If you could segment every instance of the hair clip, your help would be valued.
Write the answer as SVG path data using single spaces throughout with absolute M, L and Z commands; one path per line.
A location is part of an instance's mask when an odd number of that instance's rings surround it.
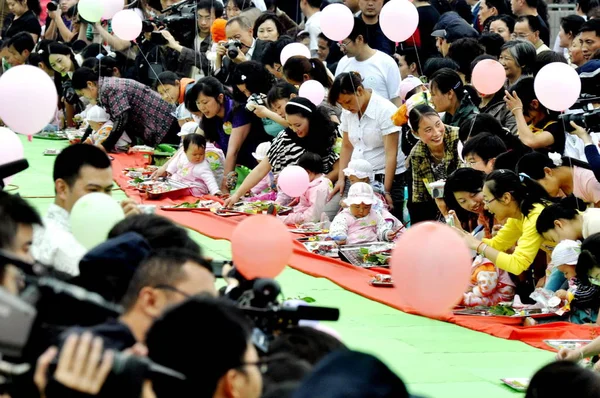
M 563 162 L 562 161 L 562 157 L 559 153 L 553 152 L 551 153 L 549 153 L 548 156 L 552 161 L 554 165 L 558 167 L 562 166 Z
M 245 75 L 241 75 L 241 80 L 244 81 L 246 80 L 246 76 Z
M 524 182 L 525 178 L 530 179 L 531 179 L 531 177 L 524 173 L 519 173 L 519 178 L 521 182 Z
M 110 53 L 107 53 L 107 56 L 114 58 L 116 58 L 116 53 L 112 52 L 108 52 Z
M 99 60 L 100 60 L 104 57 L 106 56 L 101 53 L 100 53 L 95 57 Z

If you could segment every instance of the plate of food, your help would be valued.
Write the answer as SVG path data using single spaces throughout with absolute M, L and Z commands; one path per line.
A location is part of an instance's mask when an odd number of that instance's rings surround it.
M 56 156 L 63 150 L 61 149 L 46 149 L 45 151 L 44 149 L 43 155 L 48 156 Z
M 138 178 L 146 176 L 150 176 L 159 168 L 156 166 L 150 165 L 144 168 L 135 168 L 133 167 L 124 169 L 123 172 L 127 177 L 134 178 Z
M 137 145 L 129 148 L 129 152 L 132 153 L 154 153 L 154 148 L 149 146 L 143 145 Z
M 223 217 L 230 217 L 243 215 L 243 213 L 235 211 L 232 211 L 229 209 L 221 207 L 217 208 L 218 207 L 212 207 L 214 208 L 210 208 L 210 212 L 218 216 Z
M 457 307 L 452 311 L 456 315 L 469 315 L 489 317 L 494 317 L 520 319 L 530 317 L 535 319 L 556 316 L 556 314 L 551 312 L 545 311 L 541 309 L 516 309 L 511 306 L 511 303 L 501 303 L 494 306 Z
M 504 384 L 517 391 L 522 392 L 526 392 L 530 382 L 530 378 L 502 378 L 504 379 L 500 379 Z
M 210 211 L 214 207 L 221 207 L 221 204 L 215 201 L 211 200 L 198 200 L 195 202 L 184 202 L 176 205 L 168 206 L 161 206 L 161 209 L 167 211 Z
M 283 206 L 273 201 L 256 201 L 254 202 L 239 202 L 235 204 L 233 210 L 239 212 L 250 214 L 263 214 L 269 211 L 272 205 L 273 206 L 278 216 L 287 214 L 291 212 L 292 208 L 287 206 Z
M 391 252 L 394 246 L 392 243 L 376 242 L 377 243 L 352 245 L 347 245 L 340 248 L 340 252 L 347 261 L 354 265 L 365 268 L 381 267 L 385 268 L 389 267 L 389 263 L 391 256 Z
M 375 277 L 371 279 L 369 283 L 373 286 L 376 287 L 393 287 L 394 285 L 393 280 L 391 275 L 385 274 L 376 274 Z
M 301 242 L 306 242 L 327 241 L 332 241 L 333 239 L 327 234 L 308 234 L 308 236 L 300 237 L 295 240 L 297 240 Z
M 297 224 L 295 229 L 291 229 L 290 232 L 299 234 L 310 235 L 321 235 L 329 231 L 323 228 L 323 223 L 319 223 L 309 222 L 310 223 Z
M 33 137 L 38 139 L 53 140 L 68 140 L 68 137 L 66 133 L 62 131 L 41 131 L 40 133 L 33 135 Z
M 304 242 L 303 245 L 308 251 L 312 253 L 335 258 L 339 257 L 339 252 L 338 245 L 333 241 L 317 241 L 313 242 Z
M 146 193 L 149 199 L 159 199 L 161 196 L 166 195 L 171 198 L 175 198 L 182 195 L 185 190 L 189 190 L 190 187 L 178 181 L 167 179 L 161 180 L 146 180 L 140 183 L 135 187 L 139 190 Z
M 558 351 L 564 348 L 571 350 L 575 350 L 580 348 L 590 343 L 593 340 L 588 340 L 566 339 L 561 340 L 543 340 L 545 344 Z

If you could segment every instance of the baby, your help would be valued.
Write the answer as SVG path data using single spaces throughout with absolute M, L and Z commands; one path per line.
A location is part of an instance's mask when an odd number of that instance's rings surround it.
M 171 178 L 175 180 L 187 183 L 193 186 L 192 192 L 194 196 L 201 196 L 209 193 L 212 195 L 220 195 L 221 192 L 209 163 L 206 159 L 206 151 L 207 145 L 206 140 L 201 134 L 189 134 L 184 136 L 183 141 L 183 151 L 178 151 L 174 158 L 169 163 L 167 169 L 167 173 L 171 174 Z
M 508 302 L 513 300 L 515 293 L 515 285 L 506 271 L 498 269 L 488 260 L 478 255 L 472 266 L 471 284 L 467 292 L 463 294 L 463 299 L 461 305 L 472 307 L 477 306 L 494 306 L 501 302 Z
M 94 105 L 85 112 L 85 120 L 94 132 L 84 141 L 85 144 L 100 145 L 108 138 L 113 128 L 113 124 L 108 114 L 104 109 L 97 105 Z M 119 151 L 127 151 L 132 141 L 124 132 L 115 145 L 115 149 Z
M 305 193 L 300 196 L 298 204 L 294 207 L 292 212 L 286 216 L 282 217 L 282 221 L 286 224 L 291 225 L 295 225 L 313 222 L 319 222 L 329 196 L 333 189 L 333 185 L 327 177 L 323 175 L 323 161 L 320 155 L 310 152 L 306 152 L 298 159 L 298 165 L 306 170 L 309 176 L 309 186 Z
M 266 192 L 271 191 L 274 184 L 274 176 L 272 172 L 269 172 L 256 186 L 251 189 L 252 195 L 259 195 Z M 271 144 L 270 142 L 263 142 L 257 146 L 256 151 L 252 153 L 253 156 L 259 163 L 265 159 L 270 148 Z
M 393 231 L 385 221 L 383 217 L 372 208 L 376 201 L 372 187 L 368 184 L 363 182 L 357 182 L 350 187 L 347 199 L 344 202 L 348 207 L 341 211 L 334 219 L 331 224 L 329 235 L 340 244 L 348 244 L 371 243 L 379 241 L 392 241 L 398 233 L 398 231 Z
M 218 185 L 220 186 L 223 178 L 225 158 L 223 151 L 215 146 L 214 143 L 206 142 L 206 147 L 205 156 L 210 166 L 210 168 L 214 175 Z M 183 137 L 191 134 L 195 134 L 198 128 L 198 123 L 194 122 L 186 122 L 182 125 L 178 136 L 182 137 L 182 139 L 180 147 L 183 147 Z

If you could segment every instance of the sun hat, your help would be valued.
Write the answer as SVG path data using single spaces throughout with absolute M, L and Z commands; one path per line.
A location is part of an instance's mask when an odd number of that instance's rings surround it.
M 372 188 L 369 184 L 361 182 L 357 182 L 359 183 L 352 184 L 348 193 L 348 197 L 343 202 L 349 206 L 361 204 L 370 205 L 374 204 L 375 202 L 374 192 Z
M 110 116 L 108 114 L 104 109 L 97 105 L 95 105 L 86 111 L 85 119 L 88 121 L 97 122 L 106 122 L 110 120 Z
M 408 93 L 418 87 L 423 85 L 423 82 L 418 78 L 414 76 L 410 75 L 401 81 L 399 94 L 401 101 L 405 101 Z
M 576 265 L 581 251 L 581 241 L 563 240 L 555 247 L 552 253 L 551 257 L 551 261 L 549 265 L 553 267 L 557 267 L 563 265 Z
M 174 113 L 175 118 L 178 120 L 192 119 L 192 115 L 190 111 L 186 108 L 184 104 L 179 104 Z
M 182 125 L 180 132 L 177 135 L 181 137 L 195 133 L 197 128 L 198 128 L 198 123 L 194 122 L 187 122 Z
M 256 152 L 253 152 L 252 155 L 257 161 L 262 161 L 266 156 L 271 146 L 271 142 L 264 142 L 260 144 L 256 147 Z
M 345 176 L 349 177 L 350 176 L 354 176 L 360 179 L 366 178 L 368 177 L 371 182 L 374 178 L 374 173 L 372 164 L 366 160 L 362 159 L 356 159 L 350 161 L 348 165 L 343 171 Z

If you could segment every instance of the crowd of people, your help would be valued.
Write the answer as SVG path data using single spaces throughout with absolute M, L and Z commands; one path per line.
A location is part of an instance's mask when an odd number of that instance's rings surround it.
M 228 208 L 242 200 L 270 199 L 293 208 L 281 221 L 291 226 L 332 219 L 328 234 L 340 245 L 396 240 L 410 224 L 429 220 L 450 224 L 473 252 L 472 278 L 461 302 L 463 306 L 491 306 L 518 298 L 525 304 L 533 293 L 543 291 L 571 308 L 567 313 L 542 320 L 526 319 L 525 326 L 557 321 L 600 326 L 600 204 L 599 119 L 593 110 L 600 105 L 600 4 L 595 0 L 577 0 L 575 13 L 561 18 L 559 31 L 551 33 L 545 0 L 414 0 L 420 23 L 410 39 L 397 45 L 385 35 L 378 19 L 386 0 L 343 0 L 354 15 L 353 29 L 345 39 L 335 43 L 322 33 L 321 9 L 336 0 L 194 0 L 191 17 L 173 0 L 138 0 L 124 5 L 144 18 L 144 29 L 136 41 L 126 41 L 113 34 L 110 19 L 91 24 L 79 15 L 77 0 L 7 0 L 9 12 L 1 29 L 0 55 L 3 71 L 26 64 L 39 68 L 53 78 L 59 97 L 56 115 L 44 130 L 85 129 L 81 144 L 69 146 L 57 156 L 52 174 L 56 197 L 44 218 L 20 197 L 0 192 L 0 289 L 17 297 L 26 285 L 21 272 L 41 263 L 48 275 L 98 295 L 97 299 L 123 309 L 115 318 L 46 334 L 33 334 L 22 358 L 33 367 L 9 392 L 11 396 L 84 396 L 116 393 L 122 396 L 284 397 L 361 396 L 377 382 L 377 396 L 409 397 L 404 382 L 375 357 L 349 350 L 338 338 L 317 329 L 295 326 L 278 331 L 267 352 L 260 351 L 253 323 L 233 303 L 216 297 L 230 291 L 216 292 L 214 268 L 185 230 L 159 216 L 142 214 L 132 199 L 120 202 L 127 219 L 114 226 L 106 242 L 88 251 L 70 233 L 69 213 L 78 199 L 90 192 L 112 193 L 113 177 L 109 152 L 125 152 L 134 145 L 173 144 L 180 147 L 174 157 L 154 173 L 154 178 L 167 176 L 193 185 L 198 194 L 220 196 Z M 583 348 L 558 352 L 559 362 L 543 367 L 531 381 L 527 397 L 549 397 L 563 389 L 582 397 L 597 396 L 600 380 L 595 374 L 569 363 L 600 354 L 600 340 Z M 534 80 L 542 67 L 556 62 L 570 65 L 581 78 L 581 100 L 562 116 L 548 108 L 537 96 Z M 504 67 L 506 82 L 496 93 L 482 95 L 472 83 L 473 69 L 483 60 L 496 60 Z M 277 175 L 292 164 L 302 167 L 310 178 L 307 191 L 295 199 L 279 190 Z M 322 84 L 325 98 L 319 104 L 299 95 L 299 87 L 308 80 Z M 147 370 L 125 374 L 130 382 L 117 378 L 125 358 L 142 358 Z M 282 60 L 283 49 L 294 42 L 304 44 L 312 56 L 296 55 Z M 200 313 L 212 321 L 209 326 L 191 321 Z M 199 365 L 198 357 L 211 358 L 210 370 Z M 227 283 L 236 284 L 233 271 L 224 275 Z M 251 170 L 247 176 L 238 175 L 239 165 Z

